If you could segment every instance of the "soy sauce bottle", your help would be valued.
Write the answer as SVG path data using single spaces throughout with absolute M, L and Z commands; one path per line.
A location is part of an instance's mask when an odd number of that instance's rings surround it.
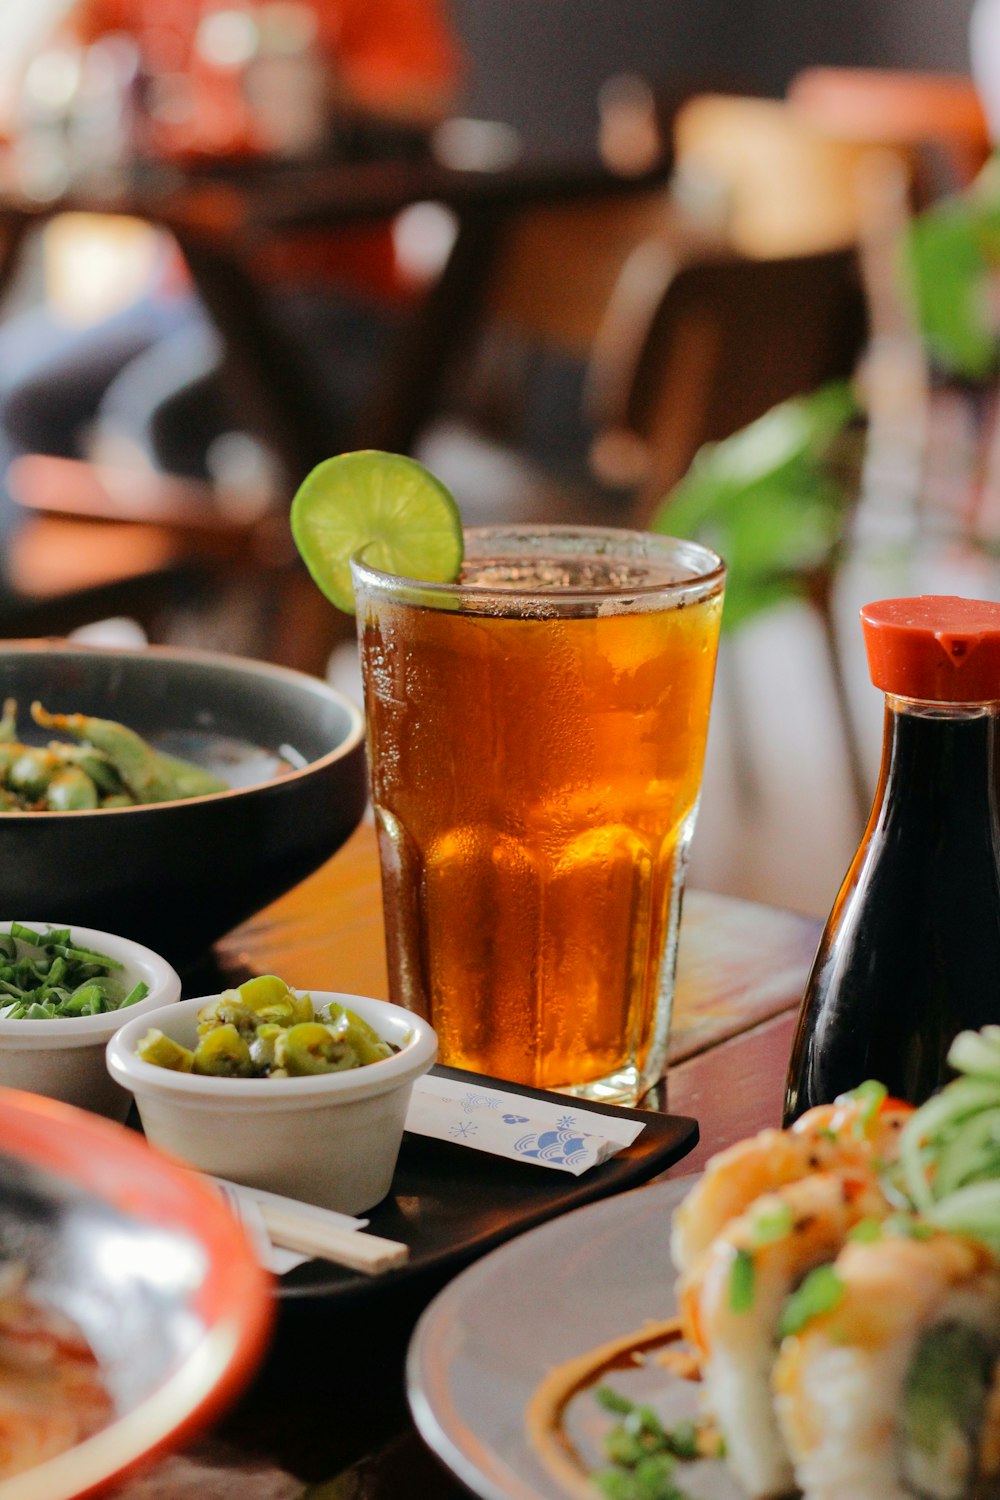
M 872 682 L 886 693 L 883 756 L 875 801 L 862 841 L 840 890 L 819 945 L 800 1010 L 786 1084 L 785 1123 L 869 1078 L 881 1079 L 893 1096 L 919 1104 L 947 1079 L 946 1051 L 958 1030 L 1000 1022 L 1000 824 L 997 817 L 1000 756 L 1000 604 L 945 596 L 925 596 L 872 603 L 860 611 Z

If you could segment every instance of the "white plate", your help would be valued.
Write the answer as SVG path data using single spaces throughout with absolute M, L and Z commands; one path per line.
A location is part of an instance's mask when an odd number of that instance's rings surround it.
M 483 1500 L 566 1500 L 566 1493 L 531 1450 L 524 1429 L 524 1409 L 550 1368 L 674 1313 L 674 1273 L 669 1252 L 670 1216 L 694 1180 L 689 1177 L 647 1187 L 579 1209 L 516 1239 L 462 1273 L 430 1304 L 417 1325 L 407 1360 L 408 1395 L 414 1419 L 423 1439 L 459 1480 Z M 652 1362 L 638 1369 L 615 1371 L 608 1382 L 633 1399 L 649 1400 L 669 1423 L 695 1411 L 697 1389 Z M 740 1500 L 742 1493 L 718 1463 L 683 1466 L 678 1478 L 685 1489 L 707 1500 Z M 577 1448 L 597 1467 L 601 1461 L 589 1434 L 604 1423 L 592 1394 L 586 1391 L 572 1401 L 566 1419 Z

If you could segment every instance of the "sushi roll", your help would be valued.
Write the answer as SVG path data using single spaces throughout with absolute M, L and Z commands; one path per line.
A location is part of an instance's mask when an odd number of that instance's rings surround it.
M 811 1313 L 804 1307 L 802 1325 L 785 1336 L 774 1371 L 774 1395 L 779 1424 L 806 1500 L 890 1500 L 982 1500 L 1000 1492 L 1000 1392 L 996 1383 L 1000 1350 L 1000 1270 L 993 1254 L 977 1241 L 918 1228 L 919 1239 L 891 1232 L 891 1222 L 873 1243 L 849 1242 L 835 1263 L 824 1298 L 827 1305 Z
M 896 1160 L 901 1130 L 913 1113 L 912 1106 L 885 1099 L 882 1087 L 864 1085 L 856 1093 L 806 1112 L 789 1130 L 767 1129 L 712 1157 L 698 1181 L 673 1215 L 670 1250 L 677 1271 L 688 1271 L 729 1221 L 744 1212 L 759 1195 L 802 1179 L 814 1172 L 879 1166 Z
M 880 1221 L 890 1209 L 871 1172 L 816 1173 L 758 1198 L 745 1213 L 732 1220 L 679 1284 L 679 1311 L 685 1334 L 701 1353 L 705 1404 L 724 1437 L 727 1462 L 750 1497 L 779 1496 L 793 1489 L 793 1471 L 777 1423 L 771 1393 L 772 1370 L 778 1347 L 779 1322 L 785 1302 L 811 1270 L 835 1260 L 850 1230 L 862 1220 Z

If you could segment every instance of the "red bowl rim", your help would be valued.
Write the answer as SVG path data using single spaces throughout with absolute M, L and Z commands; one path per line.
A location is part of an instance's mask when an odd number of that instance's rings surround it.
M 65 1179 L 145 1223 L 188 1231 L 208 1252 L 205 1278 L 194 1294 L 194 1304 L 204 1323 L 204 1335 L 160 1386 L 132 1409 L 68 1452 L 2 1482 L 3 1500 L 77 1500 L 96 1494 L 157 1453 L 179 1446 L 205 1428 L 245 1387 L 264 1354 L 274 1321 L 273 1281 L 257 1259 L 244 1232 L 213 1188 L 191 1169 L 147 1144 L 137 1133 L 72 1106 L 24 1092 L 0 1088 L 0 1150 Z

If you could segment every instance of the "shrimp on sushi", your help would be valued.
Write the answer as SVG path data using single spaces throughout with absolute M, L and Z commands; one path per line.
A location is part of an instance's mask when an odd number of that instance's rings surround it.
M 1000 1489 L 1000 1392 L 997 1381 L 1000 1352 L 1000 1267 L 991 1251 L 977 1241 L 917 1227 L 917 1238 L 892 1232 L 892 1220 L 872 1243 L 849 1242 L 836 1262 L 825 1303 L 784 1339 L 774 1373 L 775 1404 L 780 1424 L 805 1500 L 890 1500 L 982 1500 Z
M 872 1173 L 857 1171 L 817 1173 L 757 1198 L 743 1214 L 731 1221 L 680 1283 L 679 1310 L 685 1333 L 701 1353 L 705 1402 L 725 1441 L 727 1463 L 751 1497 L 783 1495 L 793 1487 L 793 1472 L 777 1424 L 771 1393 L 771 1374 L 778 1347 L 779 1321 L 786 1300 L 810 1271 L 835 1259 L 849 1231 L 862 1220 L 879 1221 L 891 1210 Z
M 674 1214 L 671 1235 L 671 1254 L 678 1272 L 686 1272 L 731 1219 L 743 1213 L 757 1197 L 820 1171 L 861 1168 L 889 1163 L 897 1158 L 899 1133 L 913 1112 L 910 1105 L 872 1096 L 864 1086 L 856 1093 L 807 1111 L 789 1130 L 767 1129 L 712 1157 L 699 1180 Z

